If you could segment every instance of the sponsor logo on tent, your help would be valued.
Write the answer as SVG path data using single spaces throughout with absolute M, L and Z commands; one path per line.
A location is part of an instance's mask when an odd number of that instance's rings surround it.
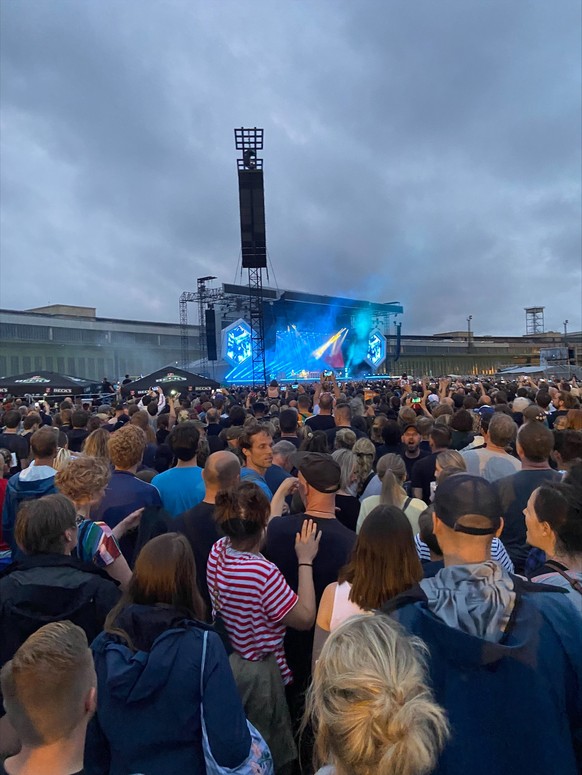
M 168 372 L 164 377 L 159 378 L 154 381 L 157 383 L 162 383 L 175 382 L 179 381 L 186 382 L 187 378 L 180 375 L 176 375 L 172 372 Z
M 50 380 L 40 376 L 36 376 L 23 379 L 19 379 L 15 380 L 15 383 L 22 384 L 37 384 L 41 383 L 46 384 L 50 383 Z

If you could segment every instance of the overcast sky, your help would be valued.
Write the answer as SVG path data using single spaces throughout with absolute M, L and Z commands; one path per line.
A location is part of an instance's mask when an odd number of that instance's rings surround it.
M 546 330 L 581 329 L 582 246 L 581 227 L 581 0 L 132 0 L 1 0 L 1 230 L 1 307 L 18 310 L 53 303 L 95 306 L 98 316 L 175 322 L 180 292 L 195 289 L 196 277 L 212 274 L 222 282 L 240 281 L 240 238 L 234 126 L 263 126 L 266 214 L 271 286 L 381 301 L 399 300 L 404 305 L 403 334 L 464 329 L 471 313 L 475 334 L 523 334 L 526 306 L 545 305 Z

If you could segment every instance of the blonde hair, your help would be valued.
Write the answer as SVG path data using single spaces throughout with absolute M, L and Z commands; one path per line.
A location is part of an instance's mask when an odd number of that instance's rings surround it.
M 354 481 L 354 475 L 356 464 L 356 458 L 353 452 L 348 449 L 337 449 L 332 454 L 332 458 L 337 462 L 341 469 L 340 480 L 340 486 L 342 490 L 348 490 Z
M 361 438 L 356 440 L 352 450 L 356 457 L 356 478 L 359 486 L 362 485 L 371 472 L 372 472 L 376 449 L 371 440 L 367 438 Z
M 55 482 L 57 489 L 75 503 L 80 503 L 84 501 L 88 501 L 108 484 L 111 474 L 109 465 L 105 460 L 84 455 L 78 458 L 71 460 L 67 466 L 57 472 Z
M 357 439 L 355 432 L 351 428 L 343 427 L 337 431 L 334 442 L 334 450 L 345 449 L 351 450 L 353 447 Z
M 96 676 L 85 632 L 79 627 L 66 620 L 47 624 L 36 631 L 22 644 L 13 657 L 2 669 L 0 679 L 4 702 L 8 717 L 23 744 L 34 747 L 50 744 L 69 736 L 82 721 L 89 718 L 84 705 L 89 689 L 96 686 Z
M 385 615 L 352 617 L 331 633 L 324 646 L 314 671 L 313 682 L 308 693 L 303 728 L 311 720 L 316 736 L 315 754 L 319 764 L 333 763 L 338 771 L 362 775 L 423 775 L 432 771 L 448 737 L 448 726 L 443 708 L 437 705 L 427 684 L 424 657 L 427 648 L 419 639 L 406 636 L 397 624 Z
M 466 463 L 461 453 L 455 450 L 445 450 L 437 455 L 436 460 L 441 469 L 448 468 L 454 468 L 458 471 L 467 471 Z
M 53 462 L 53 467 L 57 472 L 62 470 L 67 467 L 72 460 L 73 459 L 70 451 L 64 447 L 60 447 L 58 450 Z
M 101 458 L 109 462 L 108 443 L 111 433 L 103 428 L 98 428 L 89 434 L 83 443 L 82 450 L 85 455 L 96 458 Z
M 406 478 L 406 466 L 401 456 L 394 453 L 388 453 L 380 458 L 378 462 L 377 469 L 378 475 L 382 482 L 381 492 L 379 501 L 381 505 L 395 506 L 400 507 L 406 498 L 406 492 L 402 486 Z

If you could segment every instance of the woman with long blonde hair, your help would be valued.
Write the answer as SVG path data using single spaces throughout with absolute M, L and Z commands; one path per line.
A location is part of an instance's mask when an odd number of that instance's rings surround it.
M 318 773 L 331 775 L 428 775 L 435 767 L 449 735 L 449 730 L 444 710 L 437 704 L 428 685 L 424 660 L 426 648 L 419 639 L 409 637 L 386 615 L 354 617 L 345 622 L 328 638 L 314 671 L 313 682 L 308 693 L 304 729 L 310 721 L 315 733 L 315 753 L 317 764 L 324 767 Z

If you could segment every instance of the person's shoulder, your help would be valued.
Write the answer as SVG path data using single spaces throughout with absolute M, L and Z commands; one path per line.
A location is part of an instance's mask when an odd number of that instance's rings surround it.
M 165 471 L 157 474 L 152 478 L 151 483 L 154 487 L 165 482 L 171 477 L 167 476 L 169 475 L 173 469 L 169 469 Z
M 271 519 L 268 524 L 267 532 L 272 536 L 273 534 L 286 535 L 295 535 L 300 528 L 306 516 L 302 513 L 300 514 L 278 516 Z
M 521 475 L 524 471 L 518 470 L 514 472 L 506 475 L 497 479 L 492 483 L 494 487 L 499 490 L 504 490 L 508 487 L 517 482 L 523 478 Z
M 228 544 L 228 537 L 224 536 L 224 537 L 218 539 L 213 545 L 210 552 L 211 555 L 218 555 L 223 547 Z

